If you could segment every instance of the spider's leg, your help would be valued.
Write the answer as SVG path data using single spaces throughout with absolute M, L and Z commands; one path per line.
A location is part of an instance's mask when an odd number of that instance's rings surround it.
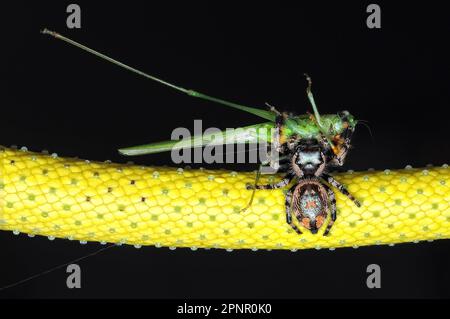
M 291 165 L 288 161 L 287 163 L 280 163 L 278 170 L 282 172 L 287 172 L 289 169 Z
M 302 234 L 302 233 L 299 228 L 295 225 L 292 219 L 291 210 L 292 190 L 289 190 L 286 194 L 285 199 L 286 219 L 287 224 L 289 224 L 294 231 L 298 234 Z
M 324 185 L 327 191 L 329 200 L 330 202 L 330 220 L 324 233 L 323 232 L 323 236 L 327 236 L 329 234 L 330 230 L 334 223 L 337 217 L 336 210 L 336 202 L 335 195 L 332 189 L 326 185 Z
M 361 207 L 361 203 L 356 199 L 355 199 L 353 195 L 349 193 L 349 192 L 342 184 L 335 180 L 332 176 L 327 174 L 323 174 L 322 177 L 329 183 L 333 186 L 337 188 L 340 192 L 346 196 L 351 200 L 354 202 L 357 207 Z
M 254 185 L 249 184 L 248 183 L 246 187 L 248 190 L 252 190 L 252 194 L 249 203 L 240 211 L 242 212 L 246 211 L 252 204 L 257 189 L 262 190 L 274 189 L 278 189 L 284 187 L 289 184 L 290 181 L 292 180 L 293 176 L 289 174 L 284 177 L 281 181 L 275 184 L 258 185 L 257 183 L 258 183 L 261 173 L 260 175 L 260 170 L 258 170 Z
M 337 152 L 335 153 L 335 157 L 330 160 L 330 164 L 332 165 L 341 166 L 343 165 L 348 152 L 351 146 L 351 139 L 354 129 L 349 127 L 341 134 L 342 141 L 343 141 L 341 145 L 337 148 Z

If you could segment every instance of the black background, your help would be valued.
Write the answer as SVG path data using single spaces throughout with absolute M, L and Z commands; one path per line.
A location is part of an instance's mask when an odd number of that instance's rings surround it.
M 355 1 L 301 3 L 243 4 L 226 2 L 211 4 L 199 3 L 182 6 L 175 2 L 162 6 L 152 2 L 110 1 L 81 2 L 82 26 L 81 30 L 70 30 L 65 26 L 67 1 L 37 3 L 31 2 L 1 7 L 9 29 L 3 32 L 2 48 L 6 53 L 6 94 L 2 94 L 0 136 L 2 145 L 16 144 L 37 151 L 44 149 L 63 155 L 100 160 L 127 161 L 115 152 L 120 147 L 168 139 L 174 127 L 193 128 L 193 119 L 202 119 L 205 127 L 236 127 L 259 122 L 259 118 L 204 101 L 193 99 L 135 75 L 52 38 L 39 34 L 40 29 L 48 27 L 133 66 L 183 86 L 250 106 L 263 107 L 264 101 L 297 113 L 304 113 L 310 109 L 304 92 L 306 84 L 302 74 L 307 71 L 313 78 L 316 100 L 322 114 L 347 109 L 359 119 L 367 120 L 373 132 L 373 139 L 363 126 L 359 126 L 354 138 L 354 147 L 345 166 L 356 170 L 395 168 L 430 164 L 441 165 L 449 160 L 449 56 L 444 45 L 448 40 L 449 20 L 443 7 L 427 2 L 426 6 L 407 2 L 392 4 L 377 1 L 382 10 L 382 29 L 368 29 L 366 25 L 366 7 L 371 2 Z M 65 285 L 66 275 L 64 268 L 12 288 L 0 291 L 0 297 L 21 298 L 109 298 L 417 298 L 450 297 L 450 242 L 444 240 L 439 242 L 328 251 L 243 251 L 199 250 L 115 247 L 82 261 L 82 289 L 68 290 Z M 13 235 L 9 232 L 0 232 L 0 287 L 99 249 L 96 243 L 84 245 L 74 242 Z M 374 262 L 382 267 L 382 289 L 371 290 L 366 287 L 366 266 Z M 170 153 L 136 158 L 136 163 L 158 165 L 170 163 Z M 255 165 L 227 165 L 231 169 L 254 169 Z

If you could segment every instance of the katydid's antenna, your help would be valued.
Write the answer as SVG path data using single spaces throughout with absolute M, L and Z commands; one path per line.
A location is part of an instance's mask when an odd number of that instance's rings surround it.
M 224 100 L 211 96 L 192 90 L 181 87 L 165 81 L 161 79 L 143 72 L 123 63 L 90 48 L 66 37 L 58 33 L 45 28 L 40 32 L 43 34 L 49 35 L 55 38 L 63 41 L 90 53 L 98 57 L 132 72 L 176 90 L 186 94 L 190 96 L 210 101 L 253 114 L 260 117 L 271 121 L 275 121 L 275 114 L 269 111 L 242 105 Z
M 167 82 L 138 70 L 118 61 L 111 58 L 90 48 L 83 45 L 77 42 L 65 37 L 58 33 L 44 28 L 41 32 L 42 34 L 46 34 L 70 44 L 81 49 L 99 57 L 107 61 L 117 65 L 132 72 L 136 73 L 147 78 L 165 85 L 174 89 L 188 94 L 189 90 L 179 87 Z

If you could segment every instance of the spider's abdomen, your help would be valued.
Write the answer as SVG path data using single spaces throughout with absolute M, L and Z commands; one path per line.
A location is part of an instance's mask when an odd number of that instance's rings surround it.
M 312 195 L 308 193 L 308 194 L 304 193 L 300 198 L 299 201 L 301 209 L 304 215 L 305 215 L 311 219 L 316 219 L 317 216 L 321 213 L 322 209 L 322 205 L 319 197 L 316 193 Z
M 327 216 L 327 211 L 328 209 L 326 192 L 318 182 L 311 180 L 306 180 L 299 184 L 294 191 L 292 201 L 293 212 L 299 222 L 306 228 L 310 230 L 314 233 L 323 225 Z

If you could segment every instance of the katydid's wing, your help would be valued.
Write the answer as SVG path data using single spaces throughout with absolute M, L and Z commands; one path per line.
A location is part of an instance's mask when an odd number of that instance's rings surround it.
M 119 149 L 119 153 L 123 155 L 132 156 L 157 153 L 168 151 L 199 147 L 209 145 L 209 146 L 229 144 L 261 143 L 265 142 L 270 143 L 272 139 L 272 130 L 275 125 L 271 122 L 258 124 L 234 129 L 228 129 L 224 131 L 219 131 L 178 140 L 171 140 Z

